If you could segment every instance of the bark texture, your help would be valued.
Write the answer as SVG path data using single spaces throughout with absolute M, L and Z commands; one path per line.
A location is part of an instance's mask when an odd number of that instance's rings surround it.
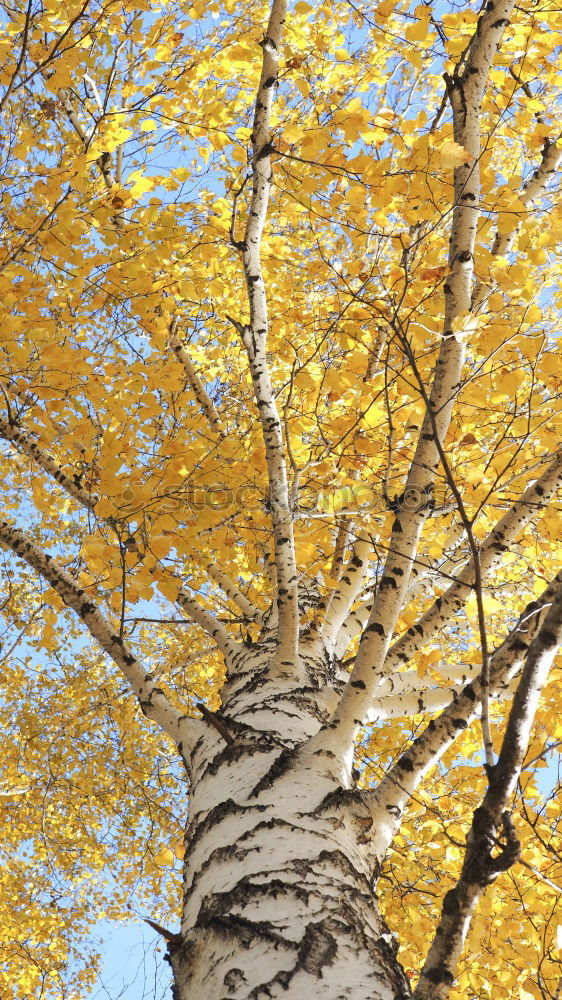
M 235 739 L 227 745 L 215 728 L 209 728 L 192 750 L 191 814 L 185 838 L 188 846 L 182 931 L 168 946 L 174 975 L 176 1000 L 248 1000 L 313 997 L 348 1000 L 405 1000 L 411 995 L 409 984 L 396 960 L 394 942 L 378 910 L 373 878 L 381 860 L 373 820 L 359 789 L 341 787 L 338 762 L 328 754 L 307 750 L 307 741 L 328 717 L 330 706 L 319 684 L 331 670 L 327 661 L 303 647 L 302 668 L 310 680 L 298 688 L 291 679 L 272 678 L 269 667 L 276 646 L 268 640 L 241 651 L 236 670 L 227 683 L 220 719 Z

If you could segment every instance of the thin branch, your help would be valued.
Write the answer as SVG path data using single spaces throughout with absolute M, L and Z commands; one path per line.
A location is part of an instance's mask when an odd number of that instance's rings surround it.
M 229 236 L 231 245 L 237 250 L 244 251 L 245 247 L 244 241 L 237 240 L 235 234 L 237 210 L 237 206 L 238 200 L 242 194 L 249 179 L 249 175 L 246 175 L 238 188 L 234 191 Z
M 329 574 L 332 579 L 339 581 L 342 575 L 345 556 L 348 544 L 350 532 L 352 528 L 352 522 L 345 514 L 336 523 L 337 531 L 333 556 Z
M 174 316 L 169 327 L 169 343 L 184 371 L 190 386 L 201 409 L 208 421 L 212 431 L 221 438 L 226 436 L 226 432 L 223 428 L 221 418 L 202 381 L 195 370 L 188 353 L 177 334 L 179 323 L 179 318 Z
M 452 473 L 446 452 L 440 439 L 436 416 L 433 410 L 411 347 L 406 336 L 400 334 L 400 339 L 417 382 L 419 390 L 426 407 L 426 412 L 430 420 L 433 434 L 446 480 L 455 500 L 458 511 L 468 539 L 474 570 L 474 590 L 476 598 L 482 663 L 481 678 L 482 693 L 481 698 L 481 719 L 484 751 L 487 770 L 492 768 L 495 763 L 489 716 L 489 655 L 483 599 L 483 591 L 480 552 L 473 531 L 473 522 L 468 516 L 463 500 Z
M 483 578 L 489 575 L 500 566 L 505 552 L 530 521 L 544 509 L 552 498 L 562 486 L 562 449 L 560 449 L 542 474 L 512 505 L 480 545 L 480 564 Z M 404 635 L 392 645 L 386 658 L 384 672 L 389 674 L 408 661 L 415 655 L 421 644 L 427 643 L 450 619 L 455 613 L 463 607 L 471 592 L 474 576 L 474 568 L 471 559 L 448 588 Z
M 16 80 L 24 61 L 28 46 L 29 30 L 31 22 L 32 6 L 32 0 L 28 0 L 22 37 L 22 41 L 19 55 L 8 85 L 4 94 L 0 102 L 0 111 L 2 111 L 6 102 L 8 101 L 14 89 Z
M 481 693 L 481 682 L 479 677 L 469 681 L 437 718 L 433 720 L 391 767 L 374 790 L 365 793 L 365 800 L 370 803 L 374 817 L 386 817 L 379 835 L 380 850 L 383 856 L 400 825 L 402 814 L 413 792 L 425 775 L 438 761 L 459 736 L 478 716 Z M 527 605 L 507 637 L 494 651 L 490 658 L 490 694 L 492 698 L 500 697 L 507 690 L 520 670 L 532 641 L 539 632 L 545 614 L 562 585 L 562 569 L 538 598 Z
M 548 182 L 554 173 L 559 169 L 562 162 L 562 142 L 559 136 L 554 142 L 545 141 L 540 164 L 531 177 L 525 184 L 519 196 L 523 209 L 527 208 L 536 200 L 545 193 Z M 514 214 L 511 228 L 502 227 L 502 232 L 497 231 L 491 251 L 493 256 L 506 256 L 512 249 L 521 225 L 520 219 Z M 482 310 L 495 287 L 494 282 L 490 283 L 479 279 L 476 283 L 471 301 L 471 312 L 476 314 Z

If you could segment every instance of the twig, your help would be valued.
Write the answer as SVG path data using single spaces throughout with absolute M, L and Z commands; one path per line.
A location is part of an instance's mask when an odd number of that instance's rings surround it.
M 236 741 L 225 725 L 221 721 L 216 714 L 211 711 L 201 702 L 196 702 L 196 707 L 201 713 L 205 721 L 210 725 L 216 729 L 228 745 L 233 745 Z
M 239 188 L 234 193 L 229 234 L 231 244 L 239 251 L 243 251 L 247 248 L 244 240 L 236 240 L 235 235 L 235 229 L 237 209 L 237 202 L 243 191 L 249 178 L 247 174 Z
M 156 922 L 149 918 L 143 918 L 144 921 L 167 941 L 171 943 L 179 941 L 180 937 L 179 935 L 168 930 Z

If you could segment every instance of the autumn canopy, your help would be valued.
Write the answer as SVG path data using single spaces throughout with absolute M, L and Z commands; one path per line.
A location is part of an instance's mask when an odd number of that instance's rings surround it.
M 184 844 L 189 773 L 196 790 L 197 748 L 254 773 L 257 803 L 277 749 L 331 755 L 330 779 L 364 809 L 379 832 L 378 809 L 392 827 L 376 844 L 380 909 L 399 940 L 407 990 L 414 989 L 447 894 L 458 882 L 473 814 L 488 790 L 524 656 L 507 661 L 500 644 L 531 622 L 527 647 L 560 587 L 561 412 L 559 131 L 562 15 L 555 0 L 523 3 L 295 2 L 136 0 L 15 0 L 0 4 L 0 381 L 2 713 L 0 780 L 0 994 L 3 999 L 41 997 L 84 1000 L 96 973 L 94 930 L 100 918 L 148 917 L 167 927 L 214 927 L 210 887 L 195 917 L 182 900 L 182 868 L 193 908 L 198 877 L 189 872 L 191 829 Z M 462 957 L 433 995 L 458 1000 L 555 1000 L 562 995 L 562 870 L 556 749 L 562 741 L 560 669 L 554 661 L 534 719 L 528 715 L 519 765 L 513 765 L 489 850 L 510 841 L 512 820 L 521 846 L 477 901 Z M 309 913 L 286 988 L 288 1000 L 314 982 L 329 983 L 345 946 L 325 916 L 322 977 L 303 956 L 318 953 Z M 217 993 L 193 969 L 193 995 L 182 963 L 173 966 L 180 997 L 258 997 L 227 971 Z M 422 744 L 442 710 L 449 711 L 441 744 Z M 237 759 L 235 748 L 260 746 L 262 764 Z M 212 810 L 193 792 L 210 838 Z M 241 777 L 224 797 L 242 809 Z M 327 770 L 312 783 L 325 805 Z

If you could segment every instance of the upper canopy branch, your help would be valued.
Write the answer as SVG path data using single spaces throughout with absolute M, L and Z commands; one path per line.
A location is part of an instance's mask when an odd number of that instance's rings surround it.
M 169 343 L 177 358 L 183 367 L 185 374 L 196 400 L 207 420 L 212 431 L 220 437 L 226 437 L 226 432 L 223 426 L 220 415 L 214 403 L 210 397 L 190 358 L 188 353 L 178 334 L 179 320 L 175 316 L 169 327 Z
M 542 154 L 541 162 L 521 191 L 519 199 L 526 209 L 545 193 L 548 182 L 556 171 L 560 168 L 562 161 L 562 143 L 559 137 L 555 142 L 546 141 Z M 510 228 L 505 229 L 505 222 L 501 230 L 496 233 L 491 253 L 495 256 L 504 256 L 511 251 L 520 228 L 521 223 L 515 214 Z M 477 280 L 472 297 L 471 309 L 474 313 L 481 311 L 494 289 L 493 283 L 481 280 Z
M 222 438 L 226 435 L 219 412 L 209 395 L 191 360 L 188 352 L 178 335 L 179 318 L 174 316 L 169 326 L 169 345 L 182 366 L 194 396 L 208 422 L 212 432 Z M 107 190 L 122 182 L 120 154 L 123 147 L 119 147 L 117 151 L 115 174 L 111 165 L 111 155 L 107 152 L 102 152 L 95 162 Z M 74 106 L 71 93 L 68 89 L 59 89 L 58 96 L 70 123 L 87 149 L 90 137 L 82 124 Z M 125 224 L 125 217 L 121 214 L 117 214 L 112 217 L 117 231 L 123 231 Z
M 388 557 L 366 628 L 362 636 L 351 676 L 330 722 L 315 739 L 315 743 L 329 748 L 338 755 L 350 750 L 361 722 L 365 717 L 378 680 L 384 670 L 385 659 L 414 566 L 422 529 L 432 505 L 435 478 L 440 456 L 435 434 L 443 444 L 451 419 L 454 401 L 459 390 L 465 351 L 465 340 L 457 341 L 453 333 L 453 322 L 458 315 L 469 309 L 474 271 L 474 251 L 480 201 L 481 108 L 485 85 L 503 31 L 508 23 L 514 0 L 491 0 L 480 17 L 466 54 L 446 81 L 452 110 L 455 140 L 467 150 L 467 161 L 454 171 L 454 193 L 447 278 L 444 287 L 445 296 L 443 334 L 429 399 L 432 417 L 426 412 L 392 532 Z

